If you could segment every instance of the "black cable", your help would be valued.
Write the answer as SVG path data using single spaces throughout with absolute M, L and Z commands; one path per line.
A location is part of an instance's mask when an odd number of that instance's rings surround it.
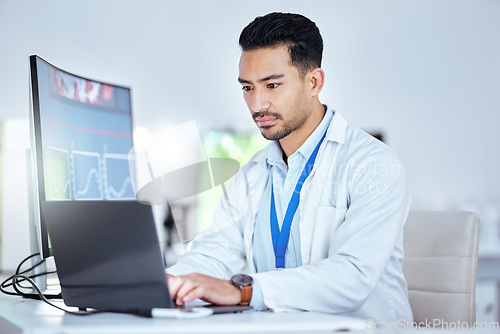
M 37 299 L 41 299 L 39 294 L 29 293 L 22 292 L 19 288 L 26 288 L 19 284 L 19 283 L 26 280 L 21 280 L 15 284 L 13 278 L 18 275 L 23 275 L 26 273 L 31 271 L 45 262 L 44 258 L 34 265 L 27 269 L 21 271 L 23 264 L 32 258 L 39 255 L 38 252 L 27 257 L 21 261 L 16 270 L 14 274 L 9 277 L 0 284 L 0 292 L 8 295 L 21 296 L 26 298 Z M 46 298 L 51 299 L 61 299 L 62 295 L 60 293 L 55 295 L 45 295 Z M 38 277 L 38 276 L 47 275 L 50 273 L 56 273 L 54 272 L 47 272 L 43 273 L 34 274 L 27 277 L 31 278 Z M 11 287 L 16 291 L 14 292 L 6 290 L 7 288 L 13 286 Z
M 30 277 L 23 275 L 15 275 L 12 279 L 12 284 L 15 290 L 18 283 L 17 281 L 20 277 L 24 280 L 29 282 L 37 293 L 41 300 L 53 307 L 65 312 L 69 314 L 83 316 L 89 315 L 97 313 L 101 313 L 102 312 L 97 310 L 91 311 L 71 311 L 58 306 L 50 302 L 42 292 L 37 285 Z
M 135 310 L 135 309 L 127 311 L 104 311 L 98 310 L 86 311 L 82 310 L 78 311 L 71 311 L 51 303 L 41 291 L 37 285 L 30 277 L 23 275 L 16 275 L 12 278 L 13 282 L 12 284 L 14 287 L 18 284 L 17 280 L 21 279 L 24 281 L 28 281 L 37 293 L 39 297 L 39 299 L 51 306 L 69 314 L 81 316 L 93 315 L 93 314 L 110 312 L 112 313 L 131 314 L 138 315 L 138 316 L 151 318 L 151 310 L 145 310 L 139 309 Z
M 20 296 L 32 299 L 40 300 L 53 307 L 72 315 L 84 316 L 98 313 L 102 313 L 107 311 L 96 310 L 88 311 L 72 311 L 65 309 L 50 302 L 49 299 L 62 299 L 62 294 L 60 293 L 56 295 L 44 294 L 33 280 L 33 278 L 45 275 L 57 273 L 56 271 L 45 272 L 34 274 L 28 276 L 24 274 L 34 269 L 46 261 L 43 259 L 26 270 L 21 271 L 22 266 L 25 262 L 40 254 L 33 254 L 22 260 L 18 266 L 15 273 L 9 277 L 0 284 L 0 292 L 9 295 Z M 148 317 L 151 317 L 151 312 L 146 312 L 142 310 L 132 310 L 128 311 L 109 311 L 106 312 L 120 313 L 125 313 Z M 30 288 L 28 287 L 24 287 L 19 283 L 27 281 L 36 292 L 37 293 L 26 293 L 20 290 L 20 288 Z M 16 291 L 14 292 L 6 290 L 7 287 L 11 287 Z
M 36 253 L 29 256 L 23 260 L 21 262 L 18 266 L 16 270 L 14 275 L 12 275 L 5 280 L 0 284 L 0 291 L 4 293 L 4 294 L 13 295 L 19 295 L 16 293 L 14 293 L 4 289 L 13 284 L 11 283 L 6 283 L 10 281 L 11 281 L 14 276 L 21 273 L 21 274 L 23 274 L 36 268 L 36 267 L 41 264 L 39 263 L 32 267 L 23 271 L 22 273 L 20 271 L 23 264 L 28 260 L 39 254 L 37 254 Z
M 57 271 L 52 271 L 48 272 L 44 272 L 36 274 L 28 275 L 28 277 L 32 278 L 32 279 L 37 277 L 46 275 L 53 274 L 57 273 Z M 11 276 L 6 280 L 4 282 L 6 283 L 2 286 L 5 288 L 11 286 L 12 286 L 12 277 L 18 274 L 15 274 Z M 31 289 L 31 286 L 27 287 L 20 284 L 19 283 L 23 282 L 24 280 L 23 278 L 18 284 L 19 286 L 20 287 L 24 289 Z M 10 281 L 10 283 L 7 283 L 7 281 Z M 19 274 L 21 274 L 20 272 Z
M 50 271 L 46 272 L 43 272 L 35 274 L 29 275 L 27 276 L 33 279 L 34 278 L 41 276 L 43 276 L 57 273 L 57 271 Z M 31 286 L 24 286 L 20 284 L 22 282 L 26 280 L 22 279 L 17 283 L 20 288 L 27 289 L 31 289 Z M 12 285 L 12 281 L 11 283 L 5 285 L 5 287 L 11 286 Z
M 21 261 L 16 270 L 16 274 L 20 273 L 21 268 L 24 263 L 30 259 L 36 256 L 39 256 L 39 253 L 34 253 L 27 257 L 23 260 Z M 30 268 L 25 270 L 24 272 L 30 271 L 42 264 L 45 260 L 43 259 L 36 264 Z

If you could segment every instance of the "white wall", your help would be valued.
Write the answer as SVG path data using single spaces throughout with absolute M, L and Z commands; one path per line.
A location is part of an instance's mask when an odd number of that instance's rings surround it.
M 159 0 L 137 1 L 112 0 L 64 1 L 0 1 L 0 120 L 24 117 L 28 115 L 28 55 L 37 54 L 56 65 L 73 73 L 131 86 L 136 125 L 147 126 L 153 131 L 188 120 L 196 120 L 199 127 L 232 127 L 242 130 L 255 130 L 245 106 L 237 83 L 239 50 L 237 41 L 241 29 L 256 16 L 275 10 L 304 13 L 318 24 L 325 41 L 324 68 L 327 73 L 327 84 L 321 98 L 346 116 L 349 121 L 369 130 L 383 129 L 386 133 L 388 143 L 398 151 L 407 168 L 413 187 L 413 207 L 430 209 L 469 208 L 484 212 L 500 211 L 500 150 L 497 145 L 500 141 L 500 103 L 498 98 L 500 86 L 500 1 L 491 0 L 297 1 L 165 1 Z M 12 190 L 3 188 L 4 197 Z
M 2 159 L 0 180 L 2 188 L 1 205 L 1 216 L 2 222 L 0 232 L 1 241 L 0 264 L 0 268 L 8 269 L 10 270 L 15 269 L 22 260 L 31 254 L 29 227 L 28 222 L 29 216 L 28 212 L 27 183 L 27 160 L 26 151 L 30 145 L 29 139 L 28 122 L 28 118 L 16 118 L 3 121 L 1 139 L 2 144 L 1 151 Z

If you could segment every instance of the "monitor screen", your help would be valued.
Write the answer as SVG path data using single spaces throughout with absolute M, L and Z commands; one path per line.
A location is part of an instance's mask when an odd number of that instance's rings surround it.
M 32 110 L 31 115 L 32 151 L 34 175 L 33 203 L 35 218 L 39 223 L 38 229 L 41 252 L 44 258 L 50 256 L 50 245 L 44 224 L 40 217 L 40 201 L 128 200 L 135 199 L 129 167 L 128 154 L 133 145 L 132 138 L 131 97 L 130 89 L 74 75 L 55 67 L 37 56 L 30 56 Z

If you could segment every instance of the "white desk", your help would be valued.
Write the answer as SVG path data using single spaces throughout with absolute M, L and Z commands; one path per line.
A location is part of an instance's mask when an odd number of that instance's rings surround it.
M 63 334 L 105 334 L 126 334 L 135 333 L 139 334 L 156 333 L 233 333 L 237 332 L 250 333 L 268 333 L 273 332 L 294 333 L 324 332 L 331 333 L 335 331 L 348 329 L 352 331 L 365 330 L 366 324 L 364 320 L 318 313 L 304 312 L 283 313 L 263 312 L 246 312 L 238 314 L 221 314 L 199 319 L 151 319 L 122 314 L 98 314 L 87 316 L 77 316 L 66 314 L 42 302 L 4 295 L 0 295 L 0 334 Z

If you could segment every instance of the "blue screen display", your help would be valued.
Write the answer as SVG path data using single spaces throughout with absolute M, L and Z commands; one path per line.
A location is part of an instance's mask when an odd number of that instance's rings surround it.
M 40 132 L 43 160 L 43 187 L 45 200 L 135 200 L 129 168 L 128 154 L 132 146 L 132 127 L 130 89 L 107 84 L 72 75 L 57 68 L 37 58 L 37 71 Z

